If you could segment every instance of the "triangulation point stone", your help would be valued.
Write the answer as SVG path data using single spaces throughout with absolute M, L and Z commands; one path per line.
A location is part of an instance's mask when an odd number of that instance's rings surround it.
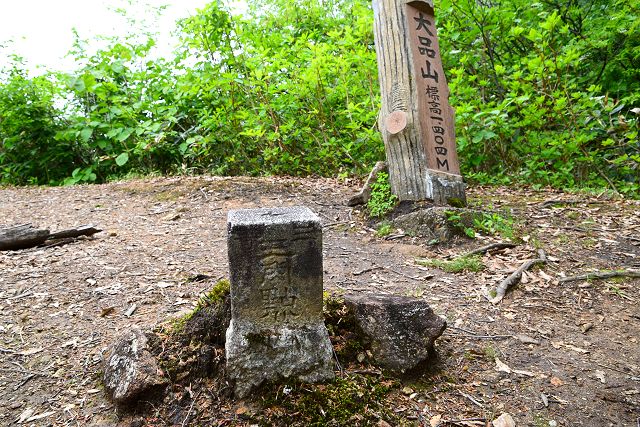
M 235 380 L 235 395 L 243 398 L 262 383 L 294 378 L 306 382 L 317 382 L 333 379 L 332 348 L 324 322 L 322 308 L 323 279 L 322 254 L 322 231 L 319 218 L 307 207 L 287 207 L 230 211 L 228 215 L 228 246 L 231 287 L 232 320 L 227 332 L 226 349 L 228 375 Z

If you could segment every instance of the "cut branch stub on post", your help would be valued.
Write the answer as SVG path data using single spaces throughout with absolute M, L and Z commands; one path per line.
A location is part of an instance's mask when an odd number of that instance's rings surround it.
M 465 203 L 465 187 L 461 176 L 455 143 L 454 113 L 448 102 L 449 92 L 442 64 L 435 25 L 433 3 L 428 1 L 388 0 L 373 0 L 375 39 L 382 99 L 379 123 L 385 146 L 392 190 L 402 200 L 420 200 L 431 199 L 437 204 L 450 204 L 459 205 Z

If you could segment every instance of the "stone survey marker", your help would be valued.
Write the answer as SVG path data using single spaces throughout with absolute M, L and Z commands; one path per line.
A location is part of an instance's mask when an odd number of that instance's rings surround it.
M 375 39 L 382 99 L 382 107 L 379 121 L 387 155 L 392 190 L 402 200 L 417 200 L 432 199 L 438 204 L 450 204 L 454 198 L 461 202 L 465 201 L 464 184 L 461 177 L 455 142 L 454 113 L 448 102 L 449 92 L 441 60 L 432 1 L 386 0 L 373 0 Z
M 231 286 L 232 321 L 227 331 L 226 352 L 228 374 L 234 379 L 236 396 L 243 397 L 265 381 L 276 381 L 285 378 L 295 378 L 308 382 L 323 381 L 334 377 L 332 366 L 332 348 L 324 322 L 322 310 L 323 277 L 322 254 L 322 231 L 319 219 L 312 211 L 304 207 L 231 210 L 228 215 L 228 246 Z

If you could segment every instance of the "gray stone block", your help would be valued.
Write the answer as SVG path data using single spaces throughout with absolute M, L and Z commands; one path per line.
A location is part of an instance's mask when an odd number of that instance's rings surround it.
M 106 393 L 118 406 L 126 406 L 135 403 L 139 397 L 148 393 L 156 388 L 166 385 L 166 380 L 158 375 L 159 370 L 156 360 L 150 352 L 147 338 L 144 332 L 137 327 L 134 327 L 122 335 L 106 352 L 103 362 L 103 379 Z
M 369 344 L 375 361 L 382 366 L 393 371 L 402 373 L 424 365 L 434 348 L 434 342 L 444 331 L 446 327 L 446 322 L 432 311 L 427 302 L 419 299 L 401 296 L 389 295 L 367 295 L 345 295 L 344 300 L 366 344 Z
M 228 247 L 231 288 L 231 323 L 227 331 L 226 346 L 227 369 L 230 377 L 235 380 L 235 392 L 238 397 L 245 397 L 256 387 L 265 382 L 275 382 L 284 379 L 298 379 L 302 381 L 315 382 L 333 378 L 332 350 L 322 313 L 323 272 L 322 265 L 322 231 L 319 218 L 306 207 L 231 210 L 228 215 Z

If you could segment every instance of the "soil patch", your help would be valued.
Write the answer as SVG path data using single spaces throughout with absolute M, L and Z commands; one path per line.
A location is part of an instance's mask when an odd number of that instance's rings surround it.
M 316 423 L 329 422 L 346 403 L 326 398 L 322 389 L 349 399 L 367 395 L 367 412 L 347 419 L 342 425 L 367 425 L 386 422 L 408 425 L 484 425 L 508 411 L 519 425 L 547 426 L 551 420 L 562 426 L 636 425 L 640 416 L 640 279 L 633 278 L 559 283 L 559 278 L 598 270 L 640 269 L 640 202 L 580 194 L 498 188 L 470 188 L 468 195 L 472 207 L 513 215 L 519 246 L 483 255 L 484 271 L 449 273 L 415 263 L 416 256 L 442 260 L 501 239 L 497 237 L 460 238 L 446 244 L 430 245 L 428 239 L 395 230 L 387 239 L 376 237 L 374 228 L 359 210 L 344 206 L 359 186 L 327 179 L 181 177 L 138 180 L 91 186 L 0 189 L 0 225 L 27 223 L 57 231 L 91 223 L 106 231 L 61 247 L 0 252 L 0 425 L 240 425 L 275 422 L 297 425 L 291 399 L 304 400 Z M 436 344 L 439 359 L 426 374 L 396 382 L 363 362 L 345 363 L 335 385 L 275 389 L 261 405 L 223 400 L 226 387 L 220 378 L 193 379 L 178 368 L 167 398 L 134 415 L 120 413 L 105 397 L 100 381 L 101 355 L 118 334 L 136 324 L 145 329 L 188 312 L 217 281 L 228 276 L 226 253 L 226 216 L 228 209 L 306 205 L 323 219 L 325 287 L 333 293 L 381 293 L 423 297 L 450 325 Z M 527 273 L 498 306 L 490 304 L 483 295 L 484 288 L 496 285 L 539 248 L 544 248 L 550 262 Z M 222 360 L 218 353 L 191 361 L 195 369 Z

